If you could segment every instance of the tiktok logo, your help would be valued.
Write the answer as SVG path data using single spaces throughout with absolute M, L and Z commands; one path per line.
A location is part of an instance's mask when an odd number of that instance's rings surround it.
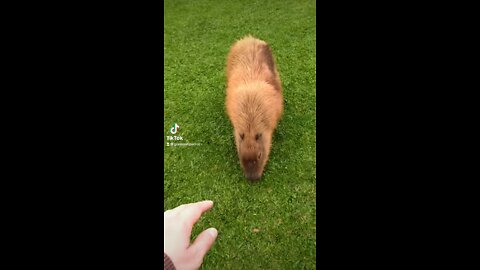
M 180 127 L 176 122 L 174 125 L 170 130 L 171 133 L 173 134 L 177 133 L 177 132 Z

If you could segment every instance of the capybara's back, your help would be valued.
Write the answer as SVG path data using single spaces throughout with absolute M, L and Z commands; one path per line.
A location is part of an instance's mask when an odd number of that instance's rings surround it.
M 236 42 L 231 48 L 227 60 L 227 80 L 226 103 L 227 113 L 233 126 L 236 146 L 242 168 L 246 177 L 251 180 L 259 180 L 269 157 L 273 133 L 283 112 L 283 101 L 281 83 L 273 55 L 267 43 L 252 36 L 248 36 Z

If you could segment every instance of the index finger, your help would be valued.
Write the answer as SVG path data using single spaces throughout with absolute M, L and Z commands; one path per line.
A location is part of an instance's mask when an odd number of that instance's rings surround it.
M 181 210 L 180 215 L 190 228 L 192 228 L 194 224 L 198 221 L 203 213 L 210 209 L 213 205 L 213 201 L 207 200 L 208 201 L 203 201 L 184 205 Z

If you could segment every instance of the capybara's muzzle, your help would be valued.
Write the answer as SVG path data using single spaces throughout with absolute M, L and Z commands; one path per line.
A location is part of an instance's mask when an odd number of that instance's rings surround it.
M 260 170 L 258 161 L 256 160 L 242 160 L 242 163 L 244 171 L 245 177 L 249 180 L 258 180 L 261 178 L 262 170 Z

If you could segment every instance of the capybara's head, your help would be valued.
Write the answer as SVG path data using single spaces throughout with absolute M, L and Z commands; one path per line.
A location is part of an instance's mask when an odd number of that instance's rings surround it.
M 255 129 L 245 130 L 240 129 L 235 131 L 235 135 L 238 154 L 245 177 L 250 180 L 259 180 L 261 177 L 269 155 L 272 136 L 272 133 L 261 129 L 253 130 Z

